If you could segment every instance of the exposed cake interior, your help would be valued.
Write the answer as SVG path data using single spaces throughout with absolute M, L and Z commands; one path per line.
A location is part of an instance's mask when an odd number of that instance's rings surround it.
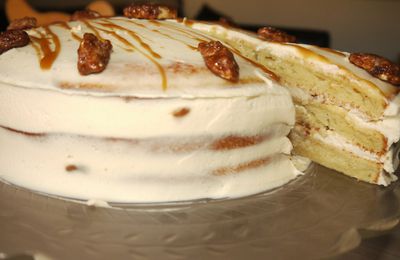
M 393 173 L 398 164 L 398 150 L 395 143 L 399 140 L 400 130 L 399 107 L 399 89 L 392 85 L 372 76 L 362 69 L 357 67 L 349 62 L 349 53 L 302 44 L 282 43 L 270 42 L 262 40 L 255 35 L 241 30 L 213 24 L 195 22 L 186 24 L 191 27 L 207 33 L 227 43 L 246 57 L 265 66 L 279 77 L 282 84 L 286 86 L 291 93 L 296 105 L 296 127 L 292 130 L 291 137 L 295 153 L 308 157 L 314 161 L 348 175 L 367 182 L 387 185 L 397 178 Z

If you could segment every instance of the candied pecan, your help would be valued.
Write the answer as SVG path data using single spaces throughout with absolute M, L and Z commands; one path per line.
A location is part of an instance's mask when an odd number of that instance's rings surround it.
M 75 21 L 85 19 L 93 19 L 101 17 L 101 14 L 97 12 L 92 10 L 87 9 L 85 10 L 80 10 L 73 13 L 70 19 L 70 21 Z
M 24 30 L 33 28 L 37 27 L 37 19 L 33 17 L 23 17 L 25 18 L 16 19 L 11 22 L 7 28 L 7 30 Z
M 349 57 L 349 61 L 355 65 L 365 70 L 373 76 L 382 80 L 390 83 L 394 85 L 400 85 L 400 65 L 394 63 L 380 56 L 374 54 L 362 53 L 352 53 Z
M 209 70 L 210 70 L 216 75 L 220 77 L 233 82 L 237 82 L 239 79 L 239 67 L 234 58 L 232 52 L 218 41 L 212 41 L 208 42 L 199 42 L 198 49 L 202 55 L 204 59 L 205 63 Z
M 176 19 L 177 17 L 177 10 L 171 7 L 163 5 L 147 3 L 145 4 L 132 4 L 124 8 L 123 11 L 124 16 L 129 18 L 146 19 Z
M 85 75 L 102 72 L 106 67 L 110 58 L 110 54 L 112 49 L 112 43 L 108 40 L 103 41 L 97 38 L 94 34 L 90 33 L 85 33 L 79 47 L 78 52 L 78 69 L 81 75 Z
M 286 42 L 292 43 L 296 42 L 296 37 L 288 34 L 287 33 L 275 28 L 271 27 L 261 27 L 257 32 L 258 35 L 261 39 L 269 41 L 285 43 Z
M 22 30 L 9 30 L 4 32 L 0 32 L 0 54 L 1 54 L 13 48 L 22 47 L 28 45 L 30 41 L 29 35 L 24 31 Z

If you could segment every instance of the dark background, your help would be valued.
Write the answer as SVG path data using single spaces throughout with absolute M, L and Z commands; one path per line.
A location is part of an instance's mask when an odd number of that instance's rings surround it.
M 38 0 L 34 1 L 30 0 L 29 4 L 37 10 L 41 12 L 56 11 L 71 13 L 77 10 L 85 9 L 85 6 L 93 1 L 87 0 L 80 0 L 58 1 Z M 325 31 L 313 30 L 302 28 L 283 27 L 278 25 L 271 25 L 283 30 L 295 36 L 299 42 L 317 45 L 325 47 L 329 47 L 330 43 L 329 33 Z M 193 18 L 199 20 L 217 21 L 221 18 L 226 18 L 231 21 L 236 22 L 226 14 L 213 8 L 206 4 L 205 3 Z M 184 10 L 183 1 L 175 0 L 168 0 L 164 1 L 152 1 L 150 2 L 163 3 L 172 6 L 178 9 L 179 16 L 182 17 L 186 16 Z M 125 0 L 116 0 L 112 1 L 109 1 L 113 6 L 118 16 L 122 14 L 122 10 L 126 5 L 135 1 Z M 1 8 L 0 15 L 0 29 L 5 30 L 8 24 L 4 9 L 5 1 L 3 0 L 0 3 Z M 265 25 L 243 24 L 237 23 L 238 26 L 244 29 L 255 31 Z M 137 2 L 144 2 L 142 1 L 136 1 Z

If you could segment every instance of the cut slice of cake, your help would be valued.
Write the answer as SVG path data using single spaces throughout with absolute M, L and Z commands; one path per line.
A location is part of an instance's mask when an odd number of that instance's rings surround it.
M 400 133 L 399 104 L 399 88 L 387 81 L 397 84 L 399 73 L 397 65 L 391 64 L 390 72 L 395 79 L 391 81 L 383 74 L 381 78 L 375 77 L 362 68 L 350 62 L 350 54 L 330 49 L 301 44 L 267 41 L 254 34 L 238 29 L 214 24 L 195 22 L 184 22 L 186 25 L 213 36 L 228 44 L 236 51 L 267 68 L 277 75 L 281 84 L 285 85 L 291 93 L 296 105 L 296 125 L 291 135 L 295 153 L 307 157 L 320 164 L 361 180 L 372 183 L 386 185 L 397 178 L 392 174 L 397 167 L 397 156 L 398 152 L 395 143 L 399 141 Z M 375 71 L 375 75 L 385 71 Z

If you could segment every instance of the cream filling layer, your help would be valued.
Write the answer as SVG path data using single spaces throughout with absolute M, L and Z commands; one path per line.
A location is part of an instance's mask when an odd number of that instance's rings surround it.
M 152 21 L 144 19 L 131 19 L 124 17 L 113 17 L 54 24 L 50 25 L 45 28 L 40 27 L 28 31 L 33 40 L 26 46 L 9 50 L 0 56 L 0 83 L 14 85 L 28 88 L 58 91 L 64 93 L 98 96 L 132 96 L 144 98 L 183 98 L 250 97 L 262 94 L 265 88 L 264 79 L 268 78 L 272 86 L 276 84 L 264 74 L 263 78 L 258 77 L 262 72 L 256 73 L 256 67 L 239 55 L 233 54 L 240 68 L 240 81 L 234 84 L 214 75 L 206 66 L 202 56 L 197 49 L 199 42 L 212 40 L 213 38 L 183 25 L 172 20 Z M 102 38 L 110 40 L 113 46 L 113 50 L 107 67 L 102 73 L 85 76 L 80 75 L 77 69 L 77 52 L 80 42 L 74 36 L 82 37 L 86 33 L 93 33 Z M 41 69 L 41 58 L 45 58 L 45 52 L 36 38 L 47 39 L 49 44 L 48 48 L 53 51 L 53 55 L 47 55 L 47 61 L 57 56 L 49 69 Z M 56 39 L 60 40 L 59 52 L 56 51 Z M 18 64 L 18 71 L 13 64 Z
M 377 131 L 381 133 L 387 138 L 387 147 L 390 147 L 394 143 L 398 142 L 400 138 L 400 115 L 392 116 L 386 116 L 382 119 L 378 121 L 368 121 L 362 113 L 357 110 L 353 109 L 345 109 L 349 111 L 346 116 L 351 121 L 355 123 L 358 127 L 363 128 L 372 129 Z M 294 98 L 306 103 L 312 101 L 312 102 L 323 103 L 325 98 L 321 97 L 313 97 L 307 92 L 300 88 L 294 88 L 290 87 L 292 88 L 288 88 L 291 94 Z M 397 97 L 395 100 L 390 102 L 391 103 L 397 102 Z
M 338 134 L 333 131 L 328 131 L 328 133 L 325 137 L 317 133 L 313 135 L 317 140 L 338 148 L 342 150 L 348 151 L 358 156 L 369 160 L 378 162 L 383 164 L 385 171 L 389 173 L 393 173 L 397 166 L 398 149 L 396 146 L 392 146 L 386 154 L 382 156 L 378 156 L 377 154 L 364 150 L 357 146 L 347 141 L 347 139 Z
M 377 157 L 376 154 L 370 153 L 367 151 L 360 149 L 359 147 L 347 142 L 345 138 L 331 131 L 331 133 L 324 137 L 319 134 L 314 134 L 313 137 L 322 142 L 338 148 L 345 151 L 348 151 L 359 157 L 363 158 L 383 164 L 383 171 L 380 172 L 377 182 L 377 184 L 387 186 L 392 182 L 398 179 L 393 173 L 397 168 L 399 164 L 399 160 L 400 142 L 390 148 L 389 152 L 380 158 Z

